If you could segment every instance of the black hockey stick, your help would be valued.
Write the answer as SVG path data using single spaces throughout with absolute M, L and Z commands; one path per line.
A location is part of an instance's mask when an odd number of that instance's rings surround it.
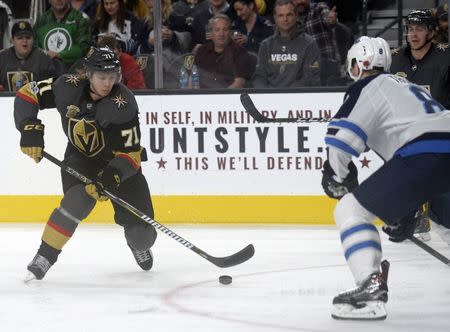
M 450 260 L 446 257 L 441 254 L 437 251 L 429 246 L 425 243 L 412 235 L 413 236 L 408 237 L 409 240 L 415 244 L 434 257 L 448 266 L 450 266 Z
M 260 123 L 300 123 L 323 122 L 327 122 L 331 121 L 331 118 L 314 117 L 312 118 L 300 118 L 302 117 L 294 118 L 270 118 L 265 116 L 257 109 L 249 95 L 243 92 L 240 96 L 241 103 L 247 113 L 249 113 L 251 117 Z
M 158 222 L 148 216 L 136 208 L 107 190 L 103 190 L 103 193 L 110 199 L 141 219 L 175 240 L 187 248 L 193 251 L 218 267 L 225 268 L 240 264 L 248 260 L 253 256 L 255 251 L 254 246 L 250 244 L 238 252 L 232 255 L 224 257 L 215 257 L 208 254 L 185 239 Z M 86 184 L 90 184 L 95 182 L 65 164 L 56 158 L 44 151 L 42 156 L 55 164 L 68 173 Z

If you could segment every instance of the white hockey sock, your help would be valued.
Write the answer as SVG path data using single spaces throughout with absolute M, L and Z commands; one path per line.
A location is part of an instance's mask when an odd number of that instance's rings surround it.
M 381 240 L 377 229 L 373 224 L 375 216 L 364 208 L 359 203 L 351 193 L 343 197 L 336 206 L 334 214 L 336 223 L 339 228 L 341 235 L 341 241 L 346 259 L 357 285 L 359 285 L 371 274 L 375 272 L 379 272 L 379 269 L 382 257 Z

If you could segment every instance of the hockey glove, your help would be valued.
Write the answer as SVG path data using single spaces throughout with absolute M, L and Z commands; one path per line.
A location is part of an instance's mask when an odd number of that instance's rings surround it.
M 85 186 L 86 192 L 95 199 L 99 201 L 105 201 L 109 198 L 102 193 L 105 189 L 109 191 L 115 191 L 120 185 L 121 179 L 119 170 L 114 167 L 108 166 L 100 173 L 98 180 L 94 183 L 89 184 Z
M 351 160 L 348 166 L 349 173 L 342 183 L 337 182 L 334 177 L 335 173 L 331 167 L 327 159 L 324 164 L 323 174 L 322 179 L 322 186 L 326 194 L 331 198 L 338 199 L 342 198 L 345 194 L 349 193 L 359 185 L 357 175 L 357 171 L 356 167 Z
M 92 184 L 87 184 L 85 187 L 85 191 L 92 197 L 96 200 L 102 202 L 108 200 L 108 197 L 103 194 L 103 185 L 102 187 L 101 183 L 90 183 Z
M 402 242 L 412 236 L 413 236 L 416 225 L 419 219 L 417 219 L 417 215 L 418 211 L 413 213 L 408 215 L 409 216 L 404 217 L 394 224 L 387 224 L 382 227 L 382 230 L 389 236 L 389 240 L 397 243 Z
M 38 164 L 42 158 L 42 152 L 44 148 L 44 126 L 40 120 L 36 119 L 23 123 L 20 127 L 21 138 L 20 143 L 21 151 L 25 154 L 31 158 Z

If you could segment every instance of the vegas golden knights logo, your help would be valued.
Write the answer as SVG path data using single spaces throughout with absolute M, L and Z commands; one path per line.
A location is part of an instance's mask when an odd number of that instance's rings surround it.
M 68 132 L 69 140 L 77 149 L 88 157 L 92 157 L 96 155 L 104 149 L 105 145 L 104 137 L 102 132 L 95 126 L 95 121 L 88 121 L 84 119 L 76 119 L 70 118 L 68 124 Z
M 189 55 L 184 58 L 184 62 L 183 64 L 184 68 L 190 71 L 191 71 L 194 63 L 194 57 L 193 55 Z
M 139 65 L 141 70 L 143 70 L 147 67 L 148 63 L 148 56 L 139 56 L 135 58 L 137 59 L 136 60 Z

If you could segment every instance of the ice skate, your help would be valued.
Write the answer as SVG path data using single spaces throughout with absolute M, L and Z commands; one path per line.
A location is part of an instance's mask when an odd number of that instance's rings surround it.
M 147 271 L 151 269 L 153 264 L 153 257 L 152 252 L 150 248 L 142 251 L 136 250 L 130 247 L 132 253 L 137 263 L 143 270 Z
M 50 262 L 44 257 L 38 254 L 36 254 L 32 261 L 31 261 L 27 267 L 28 273 L 24 279 L 24 282 L 27 283 L 33 280 L 42 280 L 47 272 L 51 266 Z
M 367 278 L 360 286 L 354 289 L 341 293 L 333 299 L 333 310 L 332 317 L 336 319 L 347 320 L 384 320 L 387 316 L 385 305 L 388 299 L 388 293 L 387 280 L 389 265 L 388 261 L 383 261 L 381 265 L 382 267 L 382 272 L 374 273 Z
M 426 209 L 421 209 L 416 213 L 415 217 L 416 221 L 416 226 L 414 232 L 414 236 L 423 241 L 429 241 L 431 238 L 430 232 L 431 230 L 431 222 L 428 216 L 427 211 Z

